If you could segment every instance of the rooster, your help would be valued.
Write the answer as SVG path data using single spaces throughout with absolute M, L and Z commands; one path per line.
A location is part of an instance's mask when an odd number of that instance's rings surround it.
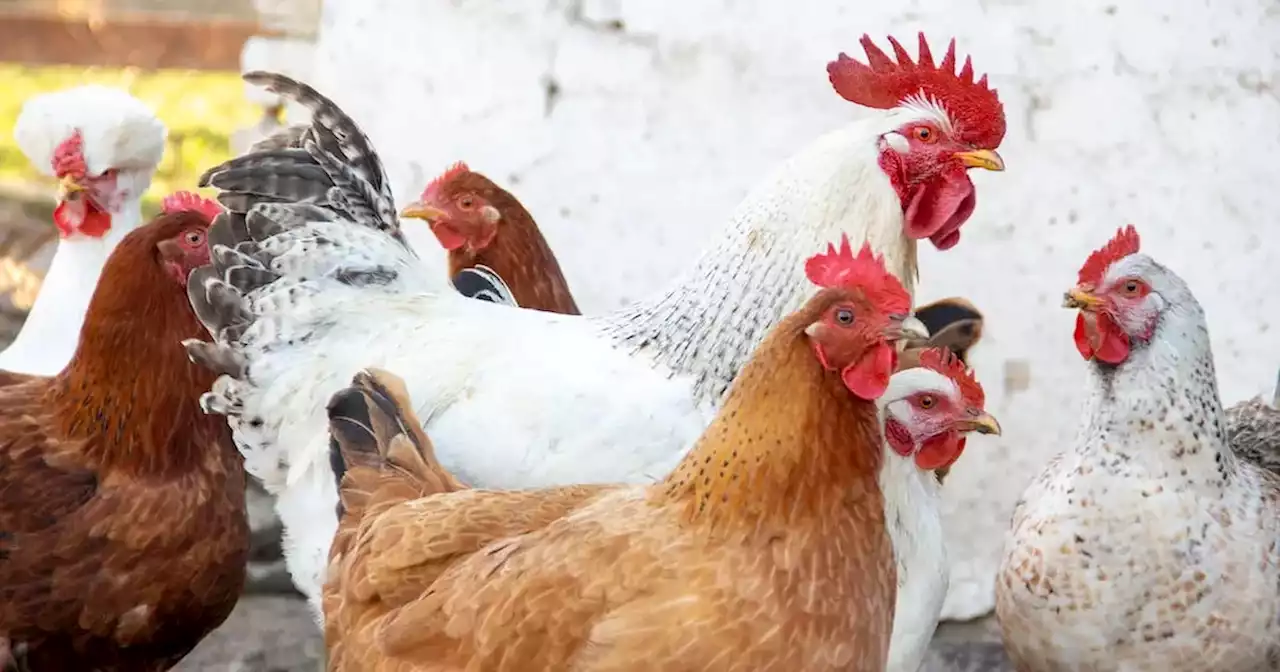
M 940 511 L 940 487 L 932 472 L 954 463 L 964 451 L 967 433 L 1000 434 L 999 423 L 985 411 L 985 396 L 981 386 L 959 357 L 949 350 L 937 347 L 919 352 L 917 367 L 898 371 L 891 379 L 886 393 L 877 400 L 881 418 L 885 453 L 879 480 L 885 499 L 885 518 L 895 554 L 897 570 L 897 591 L 892 640 L 886 672 L 917 672 L 921 667 L 938 622 L 950 581 Z
M 93 294 L 73 359 L 53 378 L 35 377 L 0 389 L 0 668 L 7 657 L 22 670 L 168 670 L 231 613 L 243 585 L 248 539 L 241 460 L 221 419 L 202 414 L 196 399 L 214 376 L 186 361 L 178 340 L 199 334 L 202 327 L 191 312 L 183 287 L 191 270 L 209 260 L 205 236 L 216 205 L 187 193 L 167 198 L 162 216 L 124 236 L 103 266 L 103 280 Z
M 510 296 L 512 305 L 527 308 L 571 315 L 580 314 L 555 256 L 530 214 L 516 198 L 483 175 L 473 171 L 460 161 L 429 184 L 418 200 L 402 210 L 399 217 L 426 220 L 441 246 L 448 252 L 448 273 L 455 288 L 465 295 L 501 303 L 504 296 Z M 212 186 L 223 187 L 215 180 Z
M 227 415 L 248 470 L 277 495 L 288 565 L 297 585 L 316 605 L 335 520 L 337 497 L 328 458 L 323 405 L 336 388 L 366 365 L 401 372 L 447 467 L 471 485 L 516 489 L 572 483 L 652 481 L 675 466 L 713 417 L 729 385 L 771 326 L 804 303 L 814 290 L 799 270 L 803 259 L 842 234 L 871 245 L 908 289 L 916 276 L 916 240 L 929 238 L 940 250 L 954 247 L 976 201 L 967 167 L 1003 168 L 996 149 L 1006 127 L 999 99 L 967 62 L 957 75 L 954 42 L 937 66 L 922 35 L 917 63 L 895 42 L 896 64 L 864 36 L 869 67 L 843 55 L 827 69 L 836 91 L 850 101 L 883 110 L 825 136 L 792 158 L 746 198 L 719 242 L 667 290 L 610 315 L 582 318 L 461 300 L 450 292 L 430 292 L 432 276 L 404 241 L 386 176 L 366 136 L 339 108 L 312 89 L 276 74 L 250 73 L 246 78 L 313 110 L 304 148 L 243 157 L 208 171 L 208 184 L 236 176 L 246 187 L 218 194 L 230 213 L 214 227 L 218 253 L 190 288 L 193 305 L 215 341 L 189 344 L 192 359 L 224 374 L 202 401 L 209 411 Z M 314 196 L 296 202 L 276 197 L 294 180 L 315 179 Z
M 1089 393 L 1076 446 L 1052 460 L 1017 503 L 997 583 L 997 612 L 1008 652 L 1019 670 L 1275 670 L 1280 661 L 1280 475 L 1239 456 L 1229 442 L 1204 312 L 1183 280 L 1142 252 L 1135 228 L 1127 227 L 1087 259 L 1064 305 L 1078 310 L 1074 344 L 1089 365 Z
M 338 393 L 328 407 L 342 493 L 343 524 L 332 550 L 334 573 L 326 589 L 326 625 L 331 670 L 631 670 L 639 660 L 652 670 L 884 670 L 892 618 L 894 571 L 878 477 L 883 459 L 875 399 L 886 391 L 896 361 L 894 342 L 914 326 L 908 293 L 864 246 L 858 256 L 843 252 L 816 256 L 806 264 L 808 275 L 823 290 L 771 330 L 731 388 L 722 409 L 677 468 L 651 485 L 577 486 L 510 492 L 468 489 L 438 465 L 402 382 L 385 372 L 357 373 L 354 387 Z
M 16 143 L 34 166 L 59 180 L 60 196 L 53 217 L 60 239 L 38 296 L 16 340 L 0 354 L 0 370 L 48 376 L 57 374 L 72 359 L 86 310 L 107 258 L 117 244 L 142 222 L 141 199 L 150 184 L 165 147 L 167 129 L 143 103 L 123 90 L 94 85 L 88 85 L 34 97 L 25 103 L 15 126 Z

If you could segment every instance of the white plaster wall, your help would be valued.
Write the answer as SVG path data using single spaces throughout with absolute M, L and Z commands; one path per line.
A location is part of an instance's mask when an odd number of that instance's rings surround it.
M 1185 276 L 1208 311 L 1224 398 L 1229 402 L 1270 389 L 1280 364 L 1277 277 L 1280 249 L 1274 214 L 1280 167 L 1280 11 L 1272 0 L 1172 0 L 1142 3 L 1113 0 L 907 0 L 903 2 L 714 0 L 326 0 L 313 82 L 358 118 L 382 153 L 401 199 L 413 195 L 447 163 L 460 158 L 514 189 L 535 215 L 558 255 L 584 311 L 604 311 L 656 289 L 696 257 L 752 183 L 795 149 L 861 112 L 829 90 L 824 65 L 842 49 L 857 54 L 860 34 L 900 36 L 912 50 L 918 28 L 932 36 L 937 56 L 952 35 L 1001 92 L 1008 118 L 1005 174 L 975 172 L 980 203 L 959 247 L 943 255 L 923 245 L 920 300 L 965 294 L 987 313 L 989 325 L 973 360 L 1007 433 L 1000 441 L 975 440 L 947 483 L 947 514 L 954 571 L 948 616 L 965 617 L 989 611 L 997 556 L 1012 505 L 1026 483 L 1075 433 L 1083 366 L 1071 344 L 1072 315 L 1058 304 L 1086 255 L 1128 221 L 1139 225 L 1146 249 Z M 1024 362 L 1031 374 L 1027 389 L 1009 389 L 1004 381 L 1007 362 Z

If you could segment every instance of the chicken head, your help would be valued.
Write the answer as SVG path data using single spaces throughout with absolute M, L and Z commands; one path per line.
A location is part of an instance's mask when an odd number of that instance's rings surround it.
M 812 282 L 824 288 L 844 288 L 845 292 L 823 308 L 818 319 L 805 328 L 815 355 L 826 369 L 840 372 L 845 386 L 858 397 L 867 400 L 878 398 L 885 390 L 897 364 L 897 344 L 905 335 L 925 339 L 927 331 L 922 323 L 910 314 L 910 297 L 897 279 L 886 271 L 881 261 L 866 243 L 857 255 L 853 255 L 847 237 L 842 236 L 840 249 L 830 245 L 827 252 L 810 258 L 806 263 L 806 273 Z
M 167 273 L 184 288 L 192 270 L 210 263 L 210 252 L 207 235 L 213 219 L 222 210 L 217 203 L 190 192 L 177 192 L 164 199 L 161 217 L 175 219 L 181 228 L 175 233 L 155 244 L 159 258 Z
M 965 446 L 965 435 L 971 432 L 1000 435 L 1000 426 L 994 417 L 986 412 L 984 392 L 974 375 L 954 353 L 943 348 L 931 348 L 921 353 L 919 367 L 896 373 L 890 388 L 881 400 L 884 410 L 884 433 L 887 444 L 901 457 L 913 459 L 920 470 L 932 470 L 949 467 L 961 456 Z
M 1005 169 L 1002 158 L 995 152 L 1005 133 L 1004 111 L 995 90 L 988 87 L 985 74 L 975 82 L 973 68 L 968 57 L 957 75 L 954 38 L 941 62 L 935 65 L 924 33 L 918 35 L 919 55 L 915 62 L 895 38 L 889 37 L 897 62 L 891 59 L 865 34 L 860 41 L 868 59 L 866 65 L 842 53 L 828 65 L 829 78 L 837 93 L 851 102 L 873 108 L 902 110 L 902 123 L 893 131 L 882 135 L 879 142 L 879 166 L 888 177 L 903 206 L 905 232 L 914 239 L 927 238 L 939 249 L 947 250 L 959 242 L 960 228 L 973 213 L 976 202 L 974 185 L 966 173 L 970 167 L 998 171 Z
M 482 250 L 490 244 L 496 235 L 502 212 L 491 201 L 496 187 L 487 178 L 471 171 L 465 163 L 458 162 L 428 184 L 419 200 L 404 208 L 399 215 L 403 218 L 420 219 L 426 221 L 442 246 L 447 252 L 466 246 L 472 251 Z
M 1066 293 L 1063 306 L 1078 310 L 1074 338 L 1077 349 L 1086 360 L 1094 360 L 1115 366 L 1127 360 L 1134 348 L 1143 346 L 1153 338 L 1161 315 L 1171 304 L 1170 298 L 1187 290 L 1180 281 L 1172 280 L 1168 271 L 1146 255 L 1139 253 L 1140 239 L 1134 227 L 1130 225 L 1120 230 L 1106 245 L 1092 253 L 1080 270 L 1077 285 Z

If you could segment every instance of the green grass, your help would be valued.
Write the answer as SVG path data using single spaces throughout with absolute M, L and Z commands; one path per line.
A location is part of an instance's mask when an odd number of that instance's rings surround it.
M 237 73 L 176 70 L 145 71 L 123 68 L 86 68 L 78 66 L 28 66 L 0 63 L 0 135 L 0 180 L 28 182 L 47 180 L 30 164 L 14 142 L 12 130 L 24 102 L 31 96 L 89 83 L 97 83 L 126 89 L 152 108 L 169 129 L 169 144 L 151 187 L 144 198 L 144 208 L 152 212 L 164 194 L 181 189 L 193 189 L 197 178 L 207 168 L 231 157 L 230 136 L 240 128 L 256 123 L 262 111 L 244 98 L 244 84 Z

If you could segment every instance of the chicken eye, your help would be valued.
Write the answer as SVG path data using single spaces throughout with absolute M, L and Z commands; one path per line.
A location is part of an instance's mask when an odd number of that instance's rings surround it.
M 204 240 L 204 237 L 202 233 L 195 231 L 189 231 L 185 236 L 187 244 L 192 247 L 196 247 L 202 244 Z
M 854 316 L 853 311 L 847 308 L 841 308 L 836 310 L 835 315 L 836 322 L 842 325 L 851 325 L 854 321 Z
M 1123 290 L 1126 294 L 1134 295 L 1139 293 L 1140 288 L 1140 284 L 1137 280 L 1131 279 L 1124 283 Z
M 475 206 L 474 199 L 470 196 L 464 196 L 459 199 L 458 203 L 461 208 L 469 210 Z
M 925 395 L 920 398 L 918 403 L 921 408 L 926 410 L 931 408 L 936 404 L 934 397 L 930 395 Z
M 927 143 L 931 143 L 935 141 L 936 135 L 931 128 L 924 126 L 919 126 L 914 129 L 914 134 L 917 140 Z

